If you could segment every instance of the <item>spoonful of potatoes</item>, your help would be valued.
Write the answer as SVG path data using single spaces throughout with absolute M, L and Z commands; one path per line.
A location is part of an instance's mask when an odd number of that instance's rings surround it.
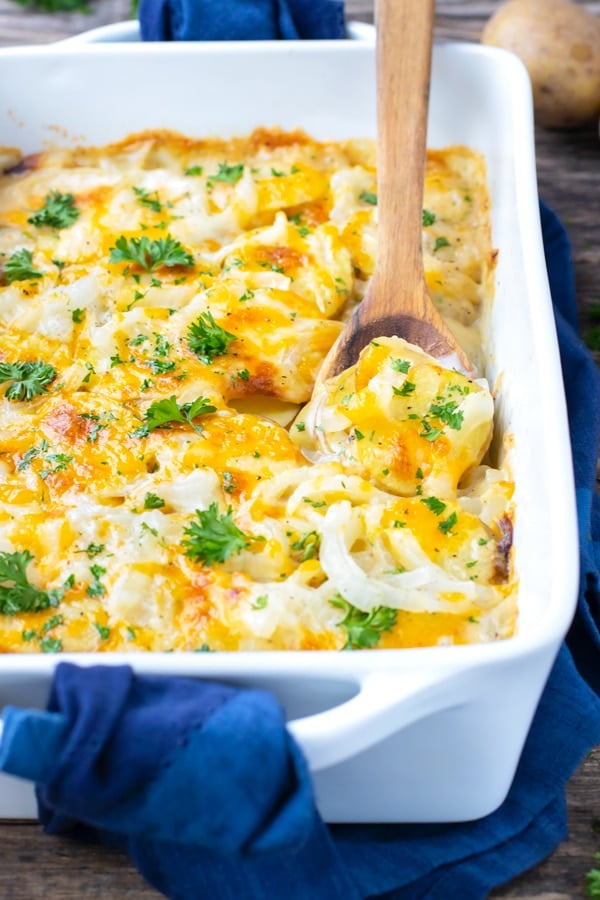
M 362 349 L 371 341 L 383 336 L 399 336 L 435 357 L 446 368 L 457 369 L 470 376 L 474 374 L 473 367 L 429 297 L 424 274 L 421 243 L 422 211 L 426 155 L 426 138 L 434 8 L 434 0 L 378 0 L 376 7 L 377 37 L 377 157 L 378 249 L 376 266 L 365 296 L 324 360 L 318 376 L 319 384 L 355 364 Z

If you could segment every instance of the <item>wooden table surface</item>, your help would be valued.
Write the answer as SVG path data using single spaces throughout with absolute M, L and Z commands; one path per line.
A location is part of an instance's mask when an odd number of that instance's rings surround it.
M 44 836 L 36 823 L 0 822 L 1 865 L 0 870 L 0 897 L 15 900 L 77 900 L 117 898 L 148 900 L 161 896 L 145 885 L 139 875 L 119 852 Z M 538 130 L 536 135 L 539 190 L 541 197 L 555 209 L 567 227 L 572 244 L 582 331 L 600 323 L 600 242 L 597 235 L 600 216 L 600 143 L 596 127 L 567 133 Z M 582 763 L 568 785 L 569 837 L 545 862 L 492 894 L 493 899 L 568 900 L 585 896 L 585 873 L 593 864 L 593 854 L 600 849 L 600 748 L 596 748 Z M 11 0 L 0 0 L 0 46 L 54 41 L 88 29 L 131 18 L 131 0 L 90 0 L 90 13 L 38 13 Z M 478 40 L 484 23 L 498 5 L 500 0 L 437 0 L 436 37 L 440 39 Z M 372 0 L 347 0 L 347 11 L 352 17 L 372 22 Z M 600 1 L 581 3 L 600 15 Z

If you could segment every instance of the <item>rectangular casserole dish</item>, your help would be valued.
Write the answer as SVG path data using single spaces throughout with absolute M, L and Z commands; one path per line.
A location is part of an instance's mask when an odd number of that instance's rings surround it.
M 515 561 L 519 584 L 518 633 L 509 640 L 487 645 L 400 650 L 192 654 L 78 655 L 70 659 L 81 665 L 129 663 L 139 672 L 211 678 L 273 690 L 284 706 L 291 730 L 309 759 L 321 814 L 329 822 L 412 822 L 469 820 L 491 813 L 506 797 L 543 686 L 574 612 L 578 580 L 578 546 L 567 417 L 539 224 L 530 87 L 523 66 L 507 53 L 477 46 L 450 44 L 434 48 L 428 146 L 465 144 L 485 154 L 492 203 L 493 243 L 500 250 L 494 306 L 485 327 L 486 374 L 496 393 L 497 433 L 503 437 L 516 487 Z M 110 44 L 12 48 L 0 52 L 0 143 L 32 152 L 54 143 L 105 143 L 144 128 L 169 128 L 197 136 L 242 134 L 258 126 L 302 127 L 317 139 L 375 135 L 374 47 L 369 43 L 348 41 L 220 44 Z M 43 707 L 57 656 L 30 655 L 0 657 L 0 703 Z M 0 818 L 34 815 L 33 793 L 22 782 L 0 777 Z

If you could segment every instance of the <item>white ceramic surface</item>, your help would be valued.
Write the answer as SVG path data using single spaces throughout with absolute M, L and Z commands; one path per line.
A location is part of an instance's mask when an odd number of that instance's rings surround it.
M 434 148 L 462 142 L 486 154 L 492 198 L 494 242 L 500 251 L 495 302 L 487 329 L 488 378 L 497 388 L 498 429 L 514 436 L 510 461 L 517 484 L 515 544 L 519 582 L 519 629 L 511 640 L 483 646 L 348 652 L 116 655 L 71 657 L 81 665 L 131 662 L 137 671 L 207 677 L 272 689 L 285 707 L 290 729 L 303 747 L 313 771 L 319 808 L 327 821 L 446 821 L 478 818 L 494 810 L 506 796 L 543 686 L 574 611 L 578 580 L 577 534 L 569 440 L 559 361 L 541 240 L 536 183 L 530 86 L 523 65 L 503 51 L 472 45 L 449 44 L 435 47 L 428 142 Z M 367 41 L 203 44 L 145 44 L 127 41 L 0 50 L 0 143 L 21 146 L 27 153 L 58 142 L 106 142 L 143 128 L 163 126 L 196 135 L 243 133 L 259 125 L 300 126 L 319 139 L 375 135 L 374 49 Z M 7 655 L 0 658 L 0 704 L 44 705 L 56 655 Z M 32 791 L 15 779 L 0 777 L 0 817 L 32 815 Z

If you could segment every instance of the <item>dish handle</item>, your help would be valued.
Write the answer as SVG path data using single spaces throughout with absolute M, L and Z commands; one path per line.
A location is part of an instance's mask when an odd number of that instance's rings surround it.
M 372 673 L 364 679 L 357 694 L 349 700 L 333 708 L 320 713 L 288 722 L 287 728 L 301 748 L 312 772 L 339 764 L 366 750 L 401 730 L 439 711 L 452 709 L 467 702 L 469 692 L 461 688 L 461 681 L 465 689 L 468 681 L 459 675 L 446 676 L 438 671 L 434 673 Z

